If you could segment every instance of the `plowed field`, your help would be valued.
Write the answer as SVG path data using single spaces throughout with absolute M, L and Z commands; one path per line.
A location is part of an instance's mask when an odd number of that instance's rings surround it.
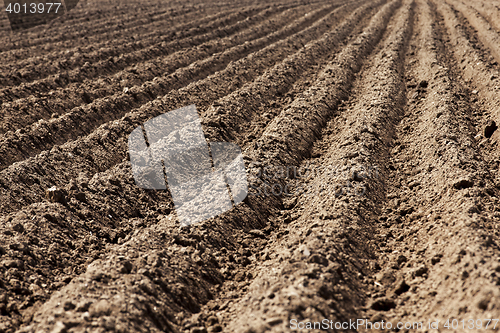
M 0 52 L 0 332 L 275 332 L 306 331 L 315 322 L 346 322 L 364 319 L 372 323 L 391 322 L 391 329 L 328 325 L 327 332 L 414 331 L 433 332 L 428 323 L 439 320 L 439 332 L 470 332 L 480 330 L 500 330 L 500 304 L 500 144 L 500 4 L 500 0 L 335 0 L 137 1 L 81 1 L 75 9 L 47 25 L 10 33 L 3 15 Z M 196 105 L 207 141 L 233 142 L 242 148 L 250 191 L 245 201 L 219 216 L 184 228 L 179 224 L 170 191 L 141 189 L 134 181 L 128 150 L 128 138 L 132 130 L 154 117 L 190 104 Z M 397 322 L 423 325 L 396 328 Z

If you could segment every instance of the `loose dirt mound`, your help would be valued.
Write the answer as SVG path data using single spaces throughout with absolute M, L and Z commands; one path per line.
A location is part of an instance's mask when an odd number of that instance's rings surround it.
M 469 331 L 490 319 L 500 319 L 500 161 L 500 2 L 484 0 L 272 1 L 190 2 L 126 1 L 80 2 L 75 9 L 47 26 L 1 35 L 0 52 L 0 332 L 289 332 L 305 327 L 307 322 L 347 322 L 359 319 L 389 323 L 411 323 L 398 331 L 416 331 L 418 321 L 430 332 L 429 323 L 439 320 L 440 330 Z M 138 126 L 155 116 L 195 103 L 207 140 L 233 142 L 242 148 L 250 189 L 246 200 L 224 214 L 187 227 L 180 227 L 169 191 L 144 190 L 135 185 L 128 153 L 128 135 Z M 372 331 L 364 327 L 329 327 L 323 331 Z

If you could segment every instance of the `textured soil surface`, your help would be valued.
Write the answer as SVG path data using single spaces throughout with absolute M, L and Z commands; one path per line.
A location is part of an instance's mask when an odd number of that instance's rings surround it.
M 470 332 L 468 319 L 493 319 L 500 319 L 500 129 L 500 0 L 238 0 L 232 1 L 82 0 L 74 10 L 45 26 L 10 33 L 3 12 L 0 21 L 0 332 L 242 332 L 246 333 L 308 331 L 293 328 L 291 322 L 349 321 L 363 318 L 375 322 L 424 322 L 423 329 L 403 328 L 399 332 L 431 331 L 427 322 L 439 320 L 439 332 Z M 180 227 L 169 191 L 145 190 L 135 185 L 126 144 L 132 130 L 153 117 L 195 103 L 207 140 L 237 143 L 242 149 L 250 190 L 246 199 L 226 213 L 187 227 Z M 372 332 L 365 328 L 327 328 L 325 332 Z M 451 327 L 452 319 L 460 321 L 459 326 Z

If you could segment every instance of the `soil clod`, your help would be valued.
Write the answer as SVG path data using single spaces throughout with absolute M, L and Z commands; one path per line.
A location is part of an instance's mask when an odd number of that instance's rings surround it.
M 472 181 L 468 179 L 460 179 L 454 183 L 454 187 L 459 190 L 469 188 L 473 186 L 473 181 Z
M 428 87 L 428 81 L 424 80 L 423 80 L 419 82 L 419 86 L 420 88 L 424 88 L 424 89 Z
M 493 134 L 498 128 L 495 121 L 491 120 L 490 119 L 484 129 L 484 136 L 487 138 L 491 138 Z
M 62 190 L 57 188 L 58 187 L 53 186 L 45 191 L 45 196 L 50 202 L 57 203 L 63 203 L 65 199 Z
M 388 311 L 396 307 L 396 304 L 394 300 L 386 298 L 381 298 L 376 300 L 371 304 L 370 308 L 377 311 Z

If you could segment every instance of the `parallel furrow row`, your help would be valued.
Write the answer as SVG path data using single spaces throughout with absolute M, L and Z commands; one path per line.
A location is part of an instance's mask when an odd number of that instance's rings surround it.
M 389 6 L 384 8 L 381 15 L 376 16 L 375 22 L 377 23 L 377 29 L 378 33 L 372 30 L 375 27 L 371 26 L 365 30 L 370 32 L 367 38 L 360 38 L 352 44 L 357 45 L 362 45 L 358 47 L 362 49 L 366 48 L 370 48 L 370 46 L 373 42 L 372 38 L 376 38 L 377 34 L 380 39 L 380 30 L 383 30 L 384 23 L 387 19 L 387 16 L 391 14 L 395 8 L 395 3 L 393 3 Z M 150 237 L 150 239 L 154 239 L 154 235 L 159 233 L 163 226 L 164 229 L 166 227 L 161 225 L 169 222 L 166 218 L 164 222 L 160 221 L 159 225 L 152 228 L 154 230 L 149 231 L 149 230 L 145 232 L 145 236 Z M 143 300 L 152 304 L 159 305 L 167 303 L 168 305 L 168 302 L 163 303 L 165 299 L 165 295 L 160 293 L 157 297 L 152 298 L 147 296 L 147 300 Z M 129 293 L 130 292 L 125 292 L 112 286 L 104 288 L 115 289 L 114 293 L 125 299 L 134 299 L 134 296 Z M 199 282 L 192 287 L 201 295 L 203 295 L 206 293 L 200 292 L 200 288 L 202 288 L 202 281 L 204 280 L 194 277 L 190 277 L 188 281 L 194 281 Z M 82 276 L 82 279 L 75 283 L 84 283 L 88 281 L 87 279 L 92 280 L 93 279 L 91 274 L 96 274 L 90 271 L 88 275 Z M 169 246 L 169 250 L 167 250 L 162 254 L 167 257 L 171 257 L 175 253 L 170 251 L 175 251 L 176 246 Z M 163 318 L 162 311 L 169 312 L 169 306 L 164 307 L 164 311 L 160 310 L 160 308 L 158 305 L 158 312 L 154 314 Z M 107 260 L 103 266 L 107 267 L 111 267 L 115 266 L 111 257 L 111 261 Z M 128 243 L 133 247 L 139 246 L 140 245 L 132 240 Z M 343 56 L 349 55 L 349 53 L 345 54 L 344 52 L 339 55 L 339 59 L 343 59 L 342 55 Z M 244 214 L 246 209 L 241 207 L 242 211 L 235 215 Z M 318 82 L 322 82 L 326 84 L 325 80 L 322 80 L 320 76 Z M 265 151 L 268 146 L 264 146 L 261 151 Z M 56 304 L 55 300 L 53 299 L 50 304 Z M 214 276 L 214 279 L 221 279 L 218 276 Z M 157 287 L 153 286 L 152 288 L 157 291 Z M 45 317 L 44 315 L 40 315 L 41 319 Z M 349 67 L 345 66 L 345 70 L 348 70 Z M 185 293 L 188 298 L 190 293 Z M 359 58 L 363 56 L 362 54 L 359 54 Z M 235 220 L 240 219 L 235 216 Z M 115 273 L 111 273 L 111 275 L 115 275 Z M 322 71 L 324 76 L 325 71 Z M 276 128 L 277 131 L 281 129 Z M 210 266 L 205 269 L 208 270 Z M 229 327 L 231 329 L 235 327 Z M 167 227 L 172 228 L 167 225 Z M 101 288 L 103 286 L 98 286 Z M 192 297 L 197 297 L 193 295 Z M 250 222 L 246 222 L 247 224 Z M 322 91 L 325 92 L 325 90 Z
M 471 6 L 476 10 L 495 28 L 496 32 L 500 33 L 500 5 L 496 5 L 487 0 L 480 0 L 467 3 Z
M 156 306 L 157 309 L 143 318 L 151 318 L 150 315 L 158 319 L 154 323 L 160 329 L 165 330 L 169 325 L 169 321 L 166 316 L 170 311 L 177 308 L 183 304 L 189 309 L 196 309 L 196 303 L 200 302 L 204 303 L 207 299 L 207 291 L 208 286 L 203 280 L 208 278 L 207 274 L 213 270 L 210 263 L 204 270 L 203 276 L 190 276 L 183 273 L 175 275 L 173 275 L 174 270 L 179 266 L 183 267 L 191 264 L 189 258 L 178 260 L 174 258 L 172 251 L 177 251 L 177 246 L 173 244 L 167 248 L 161 256 L 170 257 L 168 267 L 162 267 L 161 270 L 168 269 L 162 272 L 166 279 L 177 278 L 181 277 L 191 285 L 192 290 L 183 290 L 182 293 L 184 299 L 181 303 L 169 300 L 169 292 L 166 293 L 160 292 L 157 299 L 148 299 L 147 302 Z M 381 38 L 381 34 L 384 29 L 384 23 L 394 11 L 398 2 L 393 2 L 389 6 L 385 6 L 380 13 L 376 15 L 371 24 L 365 31 L 362 37 L 358 38 L 348 46 L 349 52 L 341 52 L 338 57 L 338 67 L 334 68 L 340 71 L 352 71 L 351 66 L 358 62 L 370 49 L 377 40 Z M 101 192 L 99 188 L 104 185 L 110 177 L 120 181 L 121 193 L 129 193 L 133 196 L 139 196 L 138 189 L 133 189 L 133 181 L 130 176 L 129 168 L 126 162 L 124 165 L 115 167 L 113 171 L 109 170 L 101 174 L 95 176 L 88 184 L 92 191 L 92 196 Z M 159 240 L 157 236 L 163 233 L 153 230 L 168 227 L 170 235 L 176 229 L 174 224 L 167 222 L 170 220 L 166 218 L 151 229 L 143 232 L 151 241 L 147 243 L 155 242 Z M 95 276 L 102 273 L 94 271 L 92 267 L 98 267 L 100 261 L 93 264 L 87 271 L 86 275 L 82 276 L 74 281 L 74 283 L 86 283 L 86 279 L 90 277 L 90 284 L 91 288 L 108 288 L 100 283 L 96 284 Z M 39 315 L 33 320 L 36 323 L 45 318 L 44 312 L 49 311 L 56 302 L 51 300 L 45 306 Z M 135 298 L 134 293 L 126 292 L 124 300 L 131 301 L 139 308 L 142 308 L 142 297 L 136 301 L 132 301 Z M 116 200 L 117 207 L 122 207 L 117 212 L 108 212 L 115 215 L 122 210 L 126 205 L 124 199 L 120 196 Z M 110 258 L 112 267 L 107 271 L 106 275 L 115 279 L 115 263 L 113 258 Z M 143 244 L 137 243 L 134 238 L 125 243 L 135 249 L 139 247 L 143 247 Z M 327 76 L 330 71 L 322 71 L 321 75 L 317 82 L 327 85 L 326 79 L 321 76 Z M 213 271 L 211 281 L 222 279 L 220 275 Z M 245 215 L 244 212 L 239 212 L 234 218 L 235 222 Z M 129 319 L 123 318 L 129 327 L 134 328 L 134 324 Z M 125 244 L 123 250 L 119 250 L 120 253 L 127 250 Z M 207 249 L 205 255 L 209 255 L 211 250 Z M 156 286 L 148 286 L 151 288 L 158 291 Z M 346 57 L 353 60 L 344 62 Z M 119 296 L 116 298 L 123 296 L 118 288 Z M 113 285 L 109 283 L 109 288 L 114 289 Z M 326 89 L 321 89 L 322 93 L 326 93 Z M 225 231 L 230 232 L 230 225 Z M 128 192 L 128 187 L 131 187 L 131 192 Z M 171 290 L 177 294 L 179 291 Z M 264 150 L 268 147 L 261 147 Z M 74 186 L 81 186 L 79 183 Z M 241 208 L 247 211 L 248 208 Z M 344 93 L 339 91 L 339 95 Z M 115 180 L 110 180 L 115 184 Z M 128 211 L 128 207 L 123 210 Z M 142 312 L 142 317 L 146 314 Z M 360 14 L 356 13 L 353 17 Z M 130 253 L 124 253 L 128 256 Z M 210 117 L 207 112 L 206 116 Z
M 352 110 L 344 110 L 328 123 L 329 115 L 321 110 L 332 110 L 347 94 L 349 89 L 336 88 L 332 95 L 325 94 L 325 88 L 338 80 L 339 67 L 330 65 L 324 68 L 316 85 L 304 94 L 304 99 L 295 101 L 292 106 L 297 116 L 306 110 L 311 110 L 309 119 L 300 120 L 295 116 L 295 123 L 304 126 L 296 132 L 302 133 L 304 127 L 318 123 L 317 129 L 311 128 L 298 149 L 297 140 L 290 131 L 285 137 L 287 141 L 280 149 L 285 158 L 273 153 L 286 166 L 295 165 L 309 156 L 307 149 L 324 129 L 321 157 L 308 162 L 311 174 L 307 182 L 313 189 L 320 190 L 296 195 L 296 206 L 281 217 L 289 224 L 282 225 L 271 245 L 267 245 L 263 261 L 256 263 L 259 274 L 248 286 L 248 291 L 235 306 L 239 309 L 247 309 L 242 317 L 231 310 L 223 314 L 230 331 L 242 327 L 253 330 L 274 325 L 276 318 L 280 318 L 276 331 L 286 330 L 293 318 L 307 318 L 312 321 L 320 321 L 325 317 L 340 321 L 350 318 L 364 318 L 358 309 L 364 307 L 366 297 L 363 293 L 363 276 L 369 274 L 366 262 L 373 259 L 373 248 L 370 243 L 373 233 L 374 204 L 355 194 L 339 196 L 337 185 L 354 180 L 347 178 L 349 173 L 337 174 L 339 166 L 343 171 L 357 169 L 374 162 L 371 155 L 374 142 L 379 143 L 373 136 L 388 136 L 404 102 L 404 88 L 402 63 L 405 47 L 411 31 L 412 1 L 406 1 L 395 14 L 377 54 L 369 58 L 370 62 L 355 85 Z M 394 12 L 394 2 L 385 7 L 386 12 L 372 21 L 372 33 L 386 25 L 390 18 L 384 16 Z M 284 128 L 294 130 L 290 122 L 287 127 L 280 125 L 266 129 L 268 141 L 267 146 L 277 146 L 273 143 Z M 379 180 L 375 178 L 363 180 L 369 193 L 377 192 Z M 360 38 L 353 46 L 366 43 L 373 46 L 375 42 Z M 273 295 L 263 299 L 260 295 Z
M 180 67 L 185 66 L 207 54 L 211 55 L 229 46 L 234 45 L 243 40 L 256 38 L 270 32 L 269 29 L 276 28 L 273 21 L 251 26 L 238 34 L 239 23 L 233 26 L 234 34 L 220 40 L 216 31 L 203 36 L 199 46 L 174 52 L 175 48 L 182 48 L 182 43 L 175 43 L 167 55 L 154 58 L 153 60 L 136 63 L 130 66 L 114 75 L 94 80 L 85 80 L 81 83 L 73 83 L 37 97 L 22 98 L 10 103 L 4 103 L 0 109 L 5 124 L 2 133 L 20 128 L 37 120 L 50 118 L 54 114 L 62 114 L 80 105 L 91 103 L 98 104 L 102 98 L 121 93 L 124 87 L 131 88 L 136 85 L 140 85 L 159 76 L 163 76 Z M 305 9 L 301 8 L 296 10 L 291 9 L 280 14 L 282 16 L 287 14 L 293 17 L 299 14 Z M 208 39 L 207 42 L 202 43 L 203 39 Z M 258 31 L 259 27 L 263 31 Z
M 475 10 L 469 6 L 463 4 L 460 0 L 455 1 L 451 1 L 454 7 L 459 10 L 476 30 L 478 36 L 481 41 L 489 50 L 497 60 L 500 64 L 500 32 L 495 31 L 487 21 Z
M 101 98 L 121 92 L 125 87 L 130 88 L 136 85 L 140 85 L 156 77 L 167 75 L 173 69 L 177 69 L 179 65 L 183 64 L 187 65 L 199 59 L 203 53 L 212 54 L 220 51 L 222 46 L 230 46 L 243 38 L 247 33 L 249 40 L 253 36 L 261 36 L 274 27 L 274 21 L 285 15 L 290 15 L 291 20 L 309 8 L 307 6 L 288 10 L 281 13 L 268 22 L 245 29 L 239 35 L 236 29 L 239 25 L 233 26 L 235 33 L 227 37 L 222 41 L 218 40 L 217 32 L 203 36 L 207 41 L 191 47 L 182 49 L 174 53 L 173 49 L 182 47 L 179 43 L 175 44 L 170 53 L 163 56 L 153 57 L 152 61 L 146 59 L 128 66 L 116 74 L 94 80 L 85 80 L 81 83 L 73 83 L 58 89 L 42 94 L 38 97 L 31 96 L 2 104 L 0 114 L 3 115 L 5 124 L 0 132 L 4 133 L 9 130 L 16 130 L 37 120 L 50 118 L 52 114 L 62 114 L 80 105 L 92 103 Z M 253 31 L 260 27 L 262 31 Z
M 156 11 L 153 7 L 149 13 L 140 13 L 141 17 L 136 14 L 130 14 L 130 8 L 125 8 L 123 14 L 112 15 L 113 11 L 107 16 L 103 16 L 102 19 L 96 19 L 91 21 L 85 20 L 81 23 L 72 25 L 70 21 L 60 25 L 55 24 L 49 27 L 39 36 L 39 31 L 29 31 L 23 34 L 24 38 L 20 35 L 19 37 L 15 35 L 11 38 L 5 38 L 10 42 L 4 46 L 3 52 L 9 54 L 13 52 L 15 54 L 20 51 L 25 52 L 25 48 L 33 50 L 48 47 L 51 49 L 58 48 L 70 41 L 74 44 L 83 37 L 87 37 L 82 42 L 87 43 L 91 37 L 102 35 L 111 37 L 121 35 L 120 29 L 128 29 L 136 27 L 140 27 L 146 24 L 157 23 L 172 17 L 192 16 L 198 12 L 206 10 L 208 6 L 204 5 L 187 6 L 181 9 L 173 7 L 163 9 L 156 4 Z M 72 30 L 68 32 L 68 26 L 71 26 Z M 230 6 L 224 6 L 224 8 L 230 8 Z
M 324 63 L 328 63 L 338 53 L 340 48 L 344 46 L 346 39 L 353 31 L 369 10 L 373 10 L 373 4 L 367 4 L 352 12 L 350 16 L 333 30 L 327 33 L 321 38 L 307 44 L 298 52 L 288 57 L 255 80 L 234 92 L 215 102 L 203 115 L 203 122 L 207 131 L 216 135 L 218 140 L 231 141 L 241 145 L 246 141 L 252 142 L 256 137 L 260 137 L 265 128 L 265 124 L 261 128 L 259 121 L 263 119 L 262 110 L 269 112 L 268 103 L 278 96 L 288 95 L 289 89 L 296 83 L 298 78 L 306 77 L 308 81 L 314 80 L 314 74 L 310 70 L 315 70 Z M 268 114 L 264 119 L 267 124 L 273 120 L 273 115 Z M 347 7 L 339 11 L 340 17 L 345 14 Z M 358 26 L 354 35 L 361 32 L 357 30 L 364 28 Z M 253 133 L 249 137 L 249 131 Z
M 289 19 L 287 11 L 275 23 L 271 21 L 245 31 L 238 36 L 215 40 L 213 43 L 181 53 L 178 57 L 173 57 L 166 63 L 173 66 L 165 69 L 174 72 L 162 77 L 156 78 L 140 86 L 131 87 L 128 92 L 121 91 L 120 81 L 116 82 L 101 82 L 112 84 L 111 88 L 120 91 L 112 96 L 97 100 L 88 105 L 76 108 L 58 118 L 54 118 L 48 121 L 40 121 L 29 127 L 24 131 L 8 132 L 0 144 L 2 151 L 6 153 L 2 165 L 6 166 L 17 160 L 23 159 L 21 152 L 25 152 L 25 157 L 31 156 L 58 143 L 63 143 L 68 139 L 74 138 L 82 134 L 86 134 L 100 124 L 119 117 L 132 109 L 168 92 L 181 87 L 224 68 L 230 62 L 243 55 L 251 53 L 276 41 L 281 38 L 289 36 L 328 13 L 331 9 L 327 6 L 297 20 L 293 23 L 267 36 L 254 39 L 274 30 Z M 201 58 L 188 66 L 174 71 L 178 67 L 187 66 L 189 62 Z M 323 29 L 326 25 L 325 20 L 321 20 Z M 49 134 L 57 131 L 58 136 Z M 213 54 L 215 50 L 221 52 Z
M 102 191 L 99 189 L 102 185 L 103 180 L 106 184 L 110 174 L 118 172 L 128 175 L 130 172 L 127 161 L 124 165 L 118 166 L 111 170 L 103 173 L 91 180 L 87 179 L 85 175 L 80 175 L 73 183 L 75 187 L 88 186 L 88 191 L 86 194 L 86 201 L 94 207 L 90 210 L 87 209 L 88 213 L 92 215 L 84 216 L 86 215 L 68 215 L 62 211 L 59 210 L 65 206 L 58 207 L 57 205 L 43 203 L 34 205 L 31 206 L 31 210 L 37 211 L 36 215 L 45 216 L 42 220 L 31 220 L 36 224 L 32 225 L 40 232 L 46 232 L 51 229 L 55 228 L 56 232 L 61 234 L 61 239 L 64 239 L 65 232 L 63 230 L 69 226 L 66 223 L 60 224 L 63 220 L 73 225 L 72 231 L 75 231 L 73 227 L 80 225 L 81 231 L 76 232 L 73 234 L 81 234 L 81 240 L 73 240 L 69 242 L 64 242 L 58 245 L 64 248 L 67 246 L 77 246 L 77 250 L 73 250 L 58 263 L 54 262 L 51 258 L 43 259 L 39 258 L 42 266 L 43 267 L 51 266 L 54 274 L 58 272 L 58 267 L 63 267 L 58 264 L 75 267 L 74 273 L 79 273 L 87 260 L 92 258 L 85 257 L 85 252 L 80 249 L 84 248 L 90 241 L 93 245 L 93 249 L 102 247 L 103 241 L 112 239 L 116 242 L 121 237 L 125 237 L 125 235 L 113 233 L 109 227 L 116 226 L 116 222 L 112 222 L 119 216 L 124 215 L 132 216 L 135 214 L 141 216 L 141 212 L 138 212 L 138 208 L 142 210 L 144 200 L 151 202 L 155 195 L 154 193 L 152 197 L 147 198 L 148 194 L 144 197 L 143 191 L 131 188 L 130 192 L 124 189 L 129 186 L 135 187 L 133 181 L 129 174 L 124 180 L 119 175 L 120 182 L 124 181 L 128 184 L 119 186 L 123 186 L 123 193 L 128 193 L 132 196 L 129 198 L 121 198 L 121 195 L 113 200 L 116 205 L 116 209 L 101 211 L 98 210 L 99 204 L 104 199 L 100 197 L 105 193 L 110 194 L 110 191 Z M 267 52 L 260 51 L 246 61 L 240 61 L 235 64 L 232 74 L 234 75 L 234 70 L 240 68 L 245 68 L 254 71 L 255 69 L 250 68 L 251 61 L 255 62 L 258 58 L 267 59 L 265 57 L 279 49 L 280 50 L 284 50 L 285 46 L 291 51 L 295 50 L 303 45 L 305 40 L 315 39 L 319 37 L 324 30 L 331 24 L 332 18 L 337 20 L 351 10 L 352 10 L 352 5 L 342 10 L 338 10 L 333 17 L 328 17 L 315 24 L 314 26 L 301 33 L 290 38 L 286 41 L 280 41 L 276 47 L 268 47 Z M 97 231 L 91 222 L 83 222 L 91 217 L 103 221 L 107 218 L 109 222 L 100 223 L 100 226 L 105 226 L 105 228 L 97 228 Z M 42 211 L 50 208 L 50 207 L 54 208 L 62 213 L 64 215 L 53 215 L 43 214 Z M 6 224 L 14 223 L 25 213 L 18 213 L 20 214 L 15 214 L 8 218 L 10 222 Z M 96 238 L 88 238 L 84 236 L 86 231 L 86 230 L 96 230 Z M 38 250 L 33 250 L 34 253 L 30 253 L 36 258 L 41 254 Z M 169 262 L 170 267 L 175 268 L 175 259 Z M 52 288 L 58 288 L 60 284 L 51 283 Z M 159 196 L 164 199 L 159 201 L 165 202 L 165 194 L 159 194 Z M 223 87 L 217 81 L 212 83 L 215 86 Z M 197 291 L 198 285 L 193 285 L 193 292 Z M 50 172 L 50 166 L 46 165 L 45 171 Z M 36 293 L 45 293 L 33 287 Z M 205 297 L 206 296 L 193 295 L 194 298 Z M 67 158 L 66 154 L 60 154 L 60 157 Z M 185 294 L 183 298 L 190 298 L 189 294 Z M 29 232 L 32 238 L 37 232 L 33 233 Z M 192 277 L 185 277 L 188 281 L 192 280 Z M 163 210 L 159 206 L 159 209 L 155 209 L 156 212 Z M 94 201 L 93 196 L 95 195 L 99 196 Z M 124 228 L 129 221 L 124 221 Z M 215 96 L 221 92 L 214 91 Z M 30 240 L 31 245 L 37 241 Z M 71 200 L 72 204 L 76 203 L 73 198 Z M 35 263 L 29 259 L 30 265 Z M 212 270 L 210 267 L 207 267 L 208 272 Z M 174 270 L 168 275 L 173 276 Z M 165 212 L 169 211 L 168 207 L 167 206 Z M 75 263 L 70 265 L 70 260 Z M 214 272 L 216 279 L 218 274 Z M 80 219 L 84 219 L 79 222 L 76 221 Z M 137 200 L 137 198 L 142 198 L 144 199 Z M 69 187 L 68 190 L 73 191 Z M 40 241 L 37 237 L 33 237 Z M 207 274 L 205 278 L 209 278 Z M 20 290 L 24 290 L 22 286 Z M 285 45 L 289 43 L 292 45 Z M 52 221 L 46 220 L 48 218 Z M 157 196 L 155 199 L 159 199 Z M 63 184 L 68 182 L 63 182 Z M 48 223 L 44 221 L 49 221 Z
M 62 72 L 48 77 L 25 84 L 5 88 L 0 90 L 0 100 L 4 102 L 48 92 L 54 89 L 65 86 L 72 83 L 78 83 L 85 80 L 108 74 L 113 74 L 133 64 L 153 58 L 167 55 L 184 48 L 198 45 L 215 38 L 222 38 L 230 35 L 255 23 L 261 22 L 276 12 L 283 9 L 279 7 L 272 7 L 244 20 L 238 21 L 231 25 L 223 26 L 200 35 L 195 34 L 195 36 L 182 38 L 174 41 L 156 43 L 140 50 L 92 63 L 86 63 L 81 67 L 66 72 Z
M 62 186 L 72 179 L 77 177 L 81 169 L 89 173 L 106 170 L 126 157 L 127 134 L 136 126 L 153 116 L 189 104 L 195 104 L 202 110 L 216 100 L 230 93 L 263 72 L 278 61 L 295 52 L 309 40 L 319 38 L 330 26 L 331 21 L 336 15 L 329 15 L 307 27 L 311 22 L 308 16 L 298 20 L 272 34 L 215 55 L 194 66 L 181 70 L 182 75 L 172 74 L 166 78 L 176 78 L 189 77 L 191 72 L 202 66 L 213 66 L 216 59 L 220 66 L 231 65 L 205 79 L 194 82 L 184 88 L 172 91 L 163 97 L 148 103 L 121 119 L 104 125 L 86 137 L 54 147 L 50 152 L 46 151 L 33 158 L 12 165 L 1 172 L 0 180 L 2 189 L 6 199 L 2 209 L 9 211 L 19 208 L 19 204 L 23 205 L 39 201 L 42 197 L 45 189 L 54 185 Z M 147 91 L 153 92 L 162 86 L 153 83 L 142 90 L 138 90 L 137 95 L 148 95 Z M 66 164 L 65 175 L 56 172 L 50 176 L 46 173 L 56 166 Z M 73 132 L 83 125 L 82 118 L 87 114 L 83 113 L 74 120 Z M 92 114 L 103 116 L 104 111 L 95 110 Z M 256 52 L 239 60 L 242 53 L 247 54 Z M 45 128 L 46 138 L 51 131 Z M 18 186 L 23 186 L 23 190 L 13 188 Z M 290 34 L 304 28 L 299 33 Z
M 477 94 L 484 103 L 482 107 L 485 110 L 489 110 L 491 117 L 497 119 L 500 115 L 500 100 L 497 98 L 500 93 L 500 70 L 498 65 L 494 66 L 486 59 L 482 49 L 477 49 L 468 38 L 465 29 L 449 6 L 445 4 L 438 4 L 437 7 L 441 14 L 449 36 L 452 45 L 451 50 L 465 81 L 471 83 L 476 88 Z
M 172 13 L 171 15 L 165 14 L 153 20 L 154 16 L 148 15 L 133 22 L 126 26 L 107 27 L 98 33 L 89 33 L 85 34 L 84 38 L 71 38 L 68 36 L 59 42 L 52 43 L 43 41 L 45 37 L 41 37 L 40 45 L 22 47 L 0 53 L 10 63 L 19 60 L 39 56 L 47 56 L 54 52 L 59 52 L 62 50 L 71 50 L 77 47 L 89 47 L 107 41 L 112 43 L 115 39 L 122 40 L 127 35 L 127 39 L 131 41 L 146 33 L 153 33 L 154 28 L 163 28 L 174 25 L 183 26 L 200 17 L 200 13 L 206 13 L 206 15 L 212 15 L 222 11 L 232 11 L 238 8 L 243 9 L 251 7 L 259 7 L 259 2 L 248 6 L 229 6 L 218 8 L 214 8 L 203 6 Z M 96 22 L 90 21 L 86 24 L 93 26 Z M 44 36 L 51 33 L 49 28 L 49 32 L 45 31 Z M 104 20 L 102 25 L 106 26 L 106 20 Z M 202 18 L 201 23 L 207 23 Z M 81 28 L 85 31 L 90 28 Z
M 6 63 L 0 65 L 3 85 L 14 85 L 40 78 L 58 71 L 73 69 L 82 65 L 86 62 L 93 63 L 106 58 L 138 50 L 158 43 L 159 37 L 164 35 L 182 37 L 193 35 L 195 31 L 206 26 L 205 30 L 199 33 L 205 33 L 211 28 L 216 28 L 217 21 L 225 16 L 225 24 L 231 24 L 227 15 L 234 15 L 234 10 L 229 10 L 206 16 L 200 19 L 198 13 L 171 18 L 158 23 L 137 26 L 130 30 L 122 31 L 123 37 L 110 40 L 106 39 L 86 45 L 79 43 L 68 49 L 58 48 L 58 51 L 45 54 L 36 53 L 31 57 L 23 56 L 22 60 L 14 60 L 6 59 Z M 185 23 L 172 27 L 175 21 Z M 140 30 L 140 38 L 139 36 L 136 30 Z M 243 12 L 240 18 L 245 17 Z M 154 31 L 146 32 L 150 29 Z M 181 36 L 188 31 L 189 33 Z
M 500 2 L 496 0 L 385 0 L 281 2 L 170 2 L 164 7 L 156 0 L 146 0 L 138 13 L 132 11 L 140 2 L 119 5 L 113 0 L 94 7 L 89 0 L 44 30 L 26 31 L 31 41 L 23 41 L 20 33 L 0 38 L 7 60 L 0 70 L 0 96 L 0 332 L 73 332 L 96 331 L 137 332 L 293 332 L 292 320 L 345 322 L 359 317 L 385 323 L 440 321 L 440 329 L 448 318 L 498 318 L 500 257 L 500 133 L 498 127 L 500 116 L 500 29 Z M 128 135 L 151 118 L 190 104 L 196 105 L 207 141 L 233 142 L 242 148 L 249 188 L 247 197 L 232 209 L 195 225 L 180 227 L 170 191 L 142 189 L 134 181 L 128 150 Z M 82 30 L 64 36 L 64 30 L 72 25 Z M 78 37 L 88 33 L 90 37 L 77 48 Z M 93 18 L 86 22 L 86 10 Z
M 73 16 L 75 13 L 67 14 L 54 22 L 44 30 L 36 29 L 26 31 L 21 34 L 17 34 L 2 36 L 1 40 L 6 42 L 0 49 L 1 54 L 9 54 L 18 52 L 25 48 L 31 48 L 35 47 L 42 48 L 45 46 L 53 47 L 48 44 L 62 45 L 59 42 L 66 40 L 72 40 L 84 36 L 88 37 L 110 32 L 106 27 L 113 29 L 120 27 L 127 28 L 137 27 L 160 20 L 164 19 L 170 15 L 174 16 L 178 16 L 200 10 L 204 6 L 190 6 L 184 9 L 172 8 L 168 8 L 163 11 L 155 3 L 155 8 L 151 8 L 145 13 L 134 14 L 130 14 L 130 8 L 123 8 L 123 10 L 117 12 L 116 8 L 107 15 L 100 15 L 99 17 L 94 13 L 88 13 L 89 16 L 94 14 L 92 22 L 88 19 L 79 20 L 67 19 L 69 16 Z M 106 8 L 101 8 L 98 12 L 106 13 Z M 67 31 L 69 25 L 76 30 Z M 82 36 L 82 32 L 87 34 Z
M 414 43 L 418 50 L 409 66 L 408 108 L 396 131 L 389 167 L 384 172 L 388 178 L 386 184 L 388 200 L 379 217 L 381 227 L 379 231 L 380 238 L 385 240 L 386 246 L 380 246 L 379 263 L 383 268 L 377 275 L 380 288 L 371 288 L 374 294 L 386 294 L 394 300 L 388 307 L 390 317 L 406 322 L 422 321 L 424 317 L 432 317 L 443 322 L 448 318 L 462 316 L 469 318 L 482 315 L 489 306 L 487 302 L 498 303 L 500 292 L 490 293 L 495 288 L 490 277 L 485 274 L 486 270 L 494 271 L 494 259 L 499 254 L 488 243 L 486 235 L 497 233 L 484 231 L 492 228 L 494 202 L 498 191 L 493 188 L 492 177 L 484 170 L 488 167 L 479 155 L 474 137 L 475 133 L 470 118 L 471 111 L 463 97 L 463 88 L 455 73 L 457 69 L 447 57 L 447 51 L 441 44 L 446 34 L 435 21 L 436 8 L 423 1 L 419 1 L 420 14 L 419 37 Z M 377 304 L 387 304 L 387 298 L 379 298 Z M 418 314 L 408 310 L 417 305 L 419 309 Z M 463 290 L 472 296 L 464 297 Z M 497 236 L 493 236 L 491 242 L 496 242 Z M 434 294 L 432 298 L 426 298 L 430 293 Z
M 80 47 L 51 54 L 51 60 L 46 57 L 40 58 L 38 65 L 33 59 L 28 59 L 29 68 L 16 68 L 14 72 L 6 72 L 3 79 L 5 85 L 18 85 L 22 82 L 27 83 L 35 79 L 41 79 L 53 74 L 80 68 L 84 65 L 91 66 L 101 61 L 113 63 L 111 68 L 102 68 L 98 66 L 99 75 L 108 75 L 122 69 L 136 58 L 127 59 L 127 56 L 133 53 L 144 61 L 158 57 L 170 52 L 172 45 L 171 41 L 175 38 L 178 43 L 174 45 L 178 48 L 191 38 L 195 37 L 192 43 L 196 46 L 197 36 L 213 33 L 221 28 L 230 29 L 236 24 L 256 14 L 261 8 L 255 7 L 244 10 L 240 10 L 236 13 L 224 12 L 172 27 L 170 22 L 165 22 L 162 28 L 155 29 L 151 36 L 141 34 L 140 40 L 133 40 L 128 37 L 129 41 L 120 39 L 111 42 L 107 41 L 90 46 L 90 50 Z M 287 8 L 277 6 L 275 10 Z M 120 63 L 122 59 L 126 61 Z

